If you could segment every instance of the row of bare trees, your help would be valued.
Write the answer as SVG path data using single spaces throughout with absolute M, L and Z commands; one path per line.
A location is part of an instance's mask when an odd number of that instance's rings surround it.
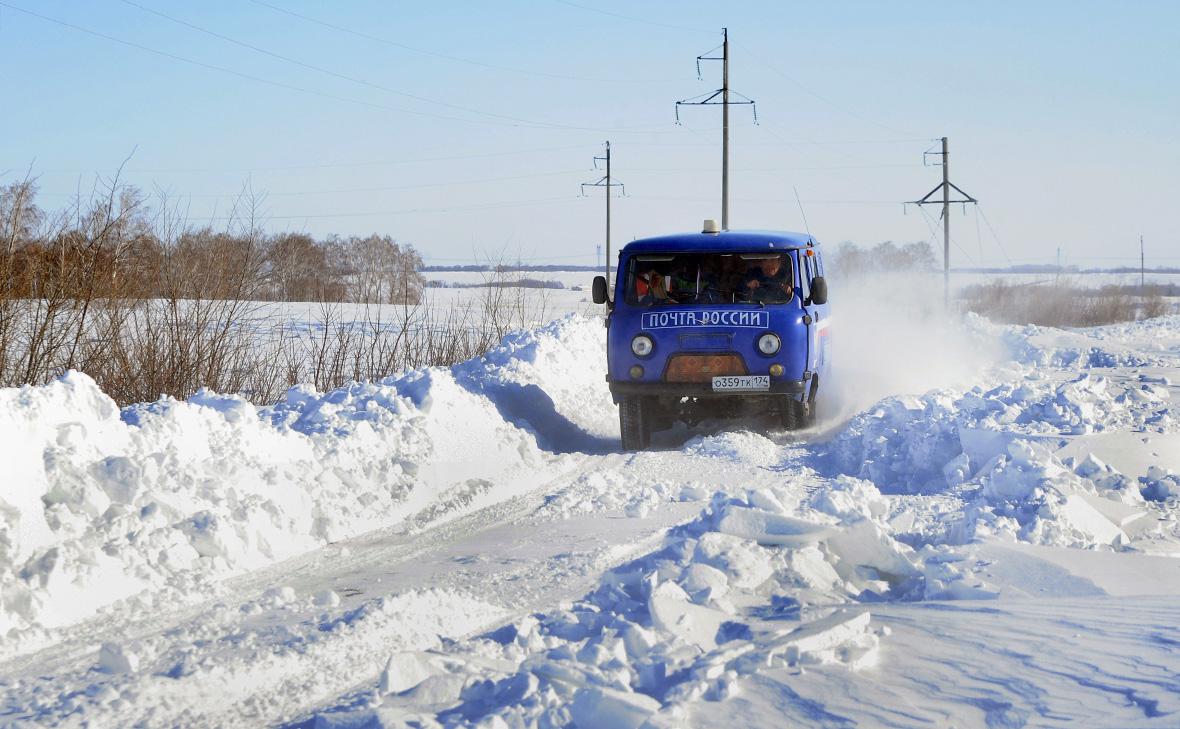
M 177 286 L 182 295 L 281 301 L 321 301 L 412 304 L 420 302 L 424 283 L 421 256 L 411 247 L 401 245 L 389 236 L 333 236 L 319 241 L 304 233 L 264 235 L 251 224 L 253 213 L 241 204 L 225 230 L 190 226 L 168 209 L 166 198 L 149 207 L 143 193 L 113 181 L 84 201 L 78 201 L 52 217 L 36 205 L 36 181 L 27 180 L 0 187 L 0 223 L 3 227 L 3 270 L 10 283 L 9 294 L 37 298 L 58 287 L 69 289 L 74 298 L 115 293 L 146 298 L 166 296 Z
M 334 387 L 349 379 L 375 378 L 421 364 L 447 364 L 482 352 L 509 328 L 526 324 L 524 311 L 505 306 L 504 293 L 489 290 L 484 301 L 440 314 L 424 304 L 420 255 L 387 236 L 313 238 L 299 233 L 265 235 L 256 216 L 259 201 L 246 194 L 235 203 L 221 229 L 191 225 L 166 198 L 150 200 L 115 177 L 52 215 L 36 205 L 36 181 L 28 179 L 0 187 L 0 386 L 43 383 L 72 368 L 87 372 L 119 403 L 153 400 L 161 394 L 186 397 L 201 387 L 248 394 L 255 402 L 274 402 L 290 384 L 309 381 L 321 387 Z M 318 301 L 315 320 L 296 326 L 269 301 Z
M 850 276 L 886 272 L 922 272 L 934 270 L 937 260 L 933 250 L 928 242 L 920 241 L 899 245 L 887 240 L 870 248 L 863 248 L 850 241 L 845 241 L 838 246 L 836 250 L 829 255 L 828 263 L 843 276 Z

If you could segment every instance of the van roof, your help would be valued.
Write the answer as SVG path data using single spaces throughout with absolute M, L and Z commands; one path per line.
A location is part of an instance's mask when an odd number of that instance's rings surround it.
M 784 250 L 803 248 L 811 244 L 815 246 L 820 244 L 809 235 L 804 233 L 777 231 L 731 230 L 718 233 L 680 233 L 635 240 L 625 245 L 620 253 L 686 251 L 748 251 L 752 249 L 769 248 Z

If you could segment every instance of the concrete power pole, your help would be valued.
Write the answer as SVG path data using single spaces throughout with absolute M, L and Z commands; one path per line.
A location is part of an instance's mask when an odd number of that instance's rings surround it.
M 593 158 L 594 166 L 597 170 L 599 161 L 605 163 L 605 175 L 595 182 L 582 184 L 582 192 L 584 196 L 586 187 L 605 187 L 605 239 L 606 253 L 605 270 L 608 292 L 613 290 L 611 283 L 611 259 L 610 255 L 611 223 L 611 187 L 620 187 L 625 194 L 625 185 L 613 181 L 611 170 L 611 149 L 609 139 L 605 144 L 605 152 L 603 156 L 597 156 Z
M 924 155 L 924 160 L 928 155 L 941 156 L 942 182 L 923 197 L 908 204 L 923 205 L 938 204 L 942 205 L 943 232 L 944 236 L 944 304 L 949 305 L 949 258 L 950 236 L 949 207 L 951 203 L 972 204 L 977 204 L 978 200 L 963 191 L 949 180 L 949 161 L 948 138 L 944 136 L 941 140 L 941 152 L 927 151 Z M 952 189 L 961 195 L 963 199 L 952 200 L 949 195 Z M 941 191 L 941 200 L 934 198 L 935 194 Z
M 728 202 L 729 198 L 729 52 L 727 28 L 723 28 L 722 59 L 723 72 L 722 103 L 723 124 L 722 129 L 723 134 L 722 157 L 722 206 L 721 210 L 722 220 L 722 230 L 729 230 Z
M 711 105 L 721 105 L 723 114 L 722 133 L 721 227 L 723 231 L 729 229 L 728 203 L 729 199 L 729 106 L 733 104 L 751 105 L 755 123 L 757 123 L 756 105 L 754 101 L 736 92 L 732 92 L 742 97 L 742 101 L 730 101 L 731 91 L 729 84 L 729 49 L 727 28 L 723 28 L 723 40 L 719 47 L 723 53 L 719 58 L 708 54 L 717 51 L 717 47 L 697 57 L 698 78 L 700 78 L 700 61 L 705 60 L 722 61 L 722 87 L 712 92 L 676 102 L 676 122 L 680 124 L 679 109 L 682 105 L 700 106 Z M 720 97 L 720 101 L 715 100 Z
M 1145 288 L 1145 267 L 1144 244 L 1144 240 L 1142 235 L 1140 235 L 1141 270 L 1141 277 L 1140 292 L 1141 296 Z

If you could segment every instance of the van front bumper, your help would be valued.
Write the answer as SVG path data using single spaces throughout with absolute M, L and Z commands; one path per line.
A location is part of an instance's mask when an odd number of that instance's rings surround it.
M 755 397 L 771 395 L 797 395 L 807 392 L 807 380 L 779 380 L 771 382 L 769 390 L 745 391 L 713 391 L 711 383 L 628 382 L 624 381 L 608 381 L 610 391 L 615 399 L 625 396 L 720 397 Z

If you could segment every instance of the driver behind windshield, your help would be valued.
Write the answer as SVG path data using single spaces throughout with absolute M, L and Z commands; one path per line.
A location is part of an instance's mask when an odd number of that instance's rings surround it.
M 743 285 L 745 291 L 750 301 L 770 303 L 781 303 L 789 300 L 792 294 L 791 283 L 789 279 L 789 267 L 783 265 L 783 256 L 774 256 L 750 262 Z

